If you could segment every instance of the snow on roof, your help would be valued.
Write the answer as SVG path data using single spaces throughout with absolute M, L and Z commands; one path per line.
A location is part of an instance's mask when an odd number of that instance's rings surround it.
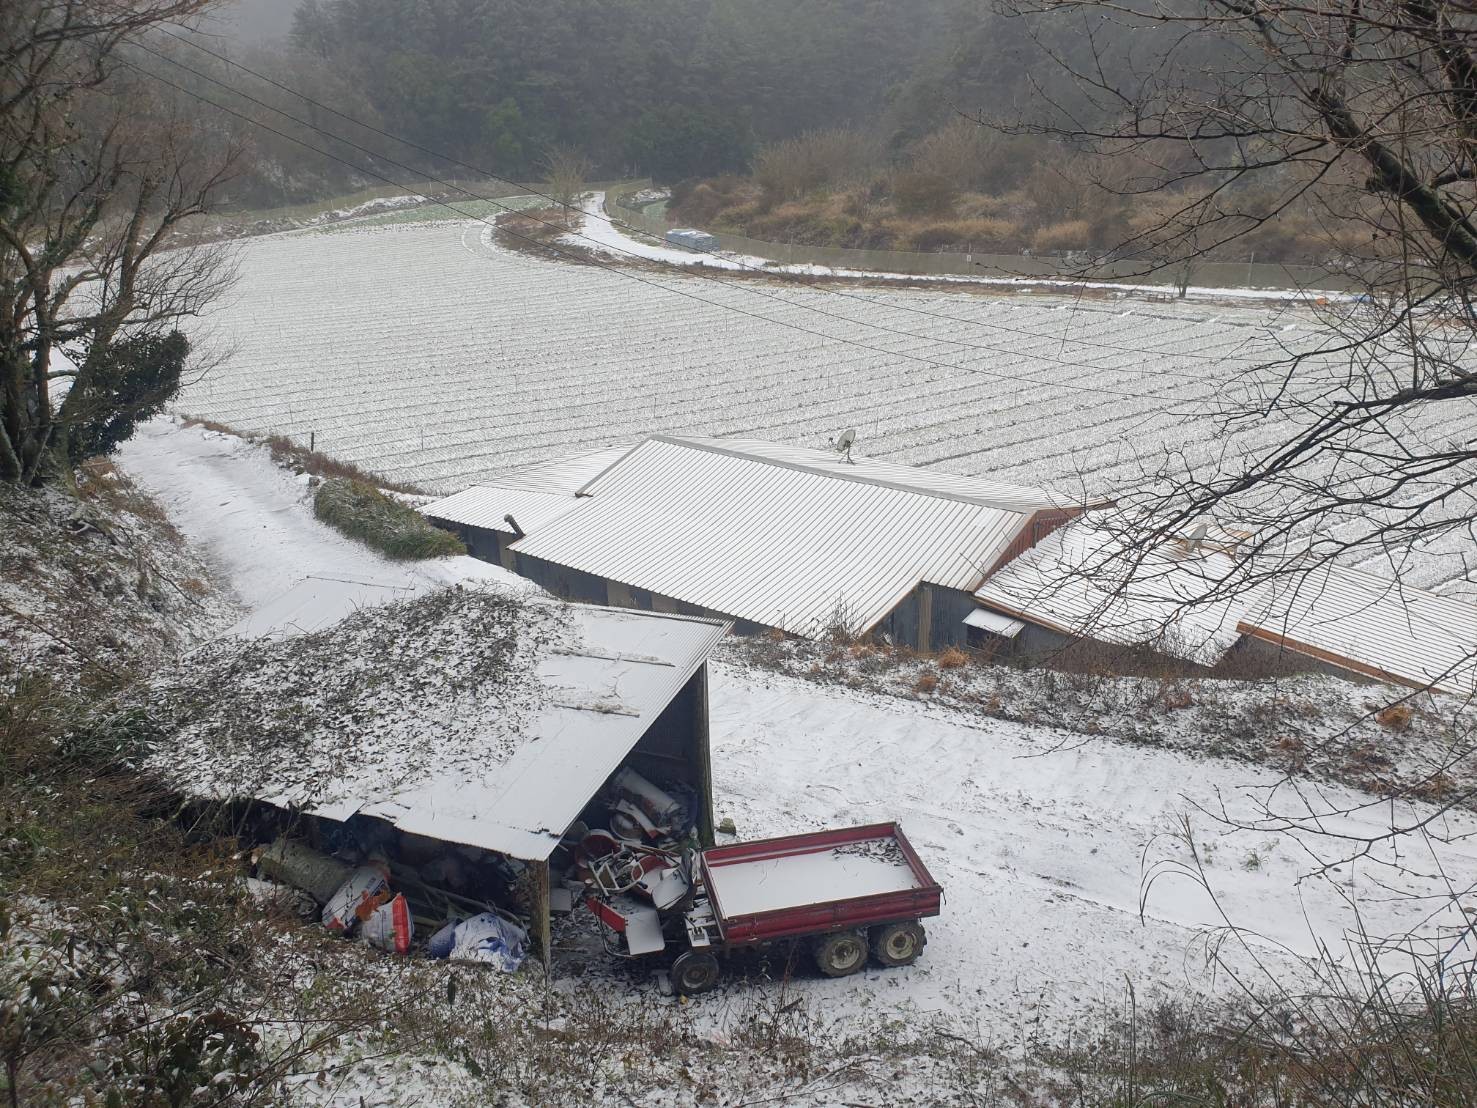
M 515 488 L 568 496 L 573 496 L 588 482 L 630 452 L 634 444 L 626 444 L 521 467 L 497 475 L 489 480 L 488 484 L 506 488 Z
M 1422 688 L 1430 686 L 1467 697 L 1477 693 L 1477 606 L 1411 587 L 1363 571 L 1324 563 L 1310 569 L 1274 577 L 1240 620 L 1240 631 L 1372 676 Z
M 850 464 L 834 454 L 753 441 L 655 436 L 643 441 L 581 488 L 579 506 L 531 532 L 513 548 L 524 554 L 735 617 L 804 634 L 817 634 L 837 620 L 858 632 L 872 628 L 922 581 L 970 590 L 1024 528 L 1035 510 L 1067 505 L 1049 493 L 868 461 Z
M 493 476 L 483 483 L 420 507 L 420 511 L 431 519 L 516 534 L 504 517 L 512 515 L 521 529 L 528 534 L 577 506 L 576 494 L 579 489 L 630 451 L 631 447 L 627 445 L 523 467 Z
M 665 442 L 695 449 L 732 454 L 782 467 L 802 469 L 841 479 L 954 499 L 1022 513 L 1082 506 L 1079 502 L 1049 490 L 1014 485 L 874 460 L 857 455 L 851 462 L 836 452 L 752 439 L 688 436 L 653 436 L 646 442 Z M 608 470 L 580 489 L 582 495 L 594 495 L 612 471 Z
M 987 579 L 974 594 L 978 600 L 993 610 L 1070 635 L 1127 645 L 1142 645 L 1205 666 L 1213 666 L 1241 637 L 1236 625 L 1244 605 L 1224 599 L 1200 599 L 1234 575 L 1236 562 L 1217 551 L 1193 553 L 1179 543 L 1169 544 L 1143 557 L 1129 575 L 1111 560 L 1114 539 L 1091 519 L 1083 519 L 1056 530 Z
M 579 503 L 574 496 L 491 485 L 479 485 L 423 506 L 419 510 L 431 519 L 512 534 L 518 534 L 505 517 L 511 515 L 521 530 L 527 533 L 543 526 L 576 507 Z
M 385 819 L 406 831 L 537 860 L 547 857 L 568 825 L 702 664 L 727 627 L 718 621 L 556 603 L 474 585 L 433 590 L 406 601 L 360 610 L 326 629 L 288 638 L 218 639 L 151 681 L 135 707 L 150 717 L 157 739 L 147 760 L 153 770 L 194 795 L 223 799 L 247 796 L 341 820 L 357 812 Z

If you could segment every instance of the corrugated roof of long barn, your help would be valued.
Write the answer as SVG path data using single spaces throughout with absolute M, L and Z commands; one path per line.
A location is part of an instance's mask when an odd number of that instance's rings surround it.
M 655 436 L 640 443 L 580 489 L 580 505 L 515 544 L 518 552 L 746 620 L 812 635 L 839 619 L 856 632 L 870 629 L 922 581 L 959 589 L 972 589 L 986 568 L 999 557 L 1037 509 L 1069 506 L 1053 494 L 859 459 L 854 465 L 826 452 L 743 440 Z
M 1243 602 L 1221 599 L 1196 604 L 1196 600 L 1233 576 L 1236 562 L 1217 550 L 1192 555 L 1174 543 L 1132 562 L 1112 562 L 1115 538 L 1087 517 L 1060 528 L 984 581 L 974 595 L 986 606 L 1069 635 L 1126 645 L 1142 645 L 1202 665 L 1213 666 L 1240 637 L 1236 624 L 1244 609 Z
M 1240 630 L 1314 657 L 1351 663 L 1350 668 L 1416 687 L 1430 686 L 1467 697 L 1477 692 L 1477 606 L 1354 569 L 1325 563 L 1271 580 L 1239 622 Z
M 579 495 L 593 495 L 617 473 L 624 458 L 649 442 L 659 442 L 735 456 L 779 467 L 806 470 L 840 480 L 865 483 L 902 491 L 951 499 L 1022 513 L 1081 507 L 1081 502 L 1045 489 L 1006 484 L 976 477 L 958 475 L 861 457 L 849 461 L 837 452 L 759 440 L 721 437 L 655 435 L 636 445 L 579 489 Z
M 437 520 L 514 534 L 514 529 L 504 518 L 511 514 L 524 532 L 531 532 L 575 507 L 577 491 L 628 453 L 632 448 L 629 444 L 527 466 L 496 475 L 485 482 L 420 507 L 422 513 Z

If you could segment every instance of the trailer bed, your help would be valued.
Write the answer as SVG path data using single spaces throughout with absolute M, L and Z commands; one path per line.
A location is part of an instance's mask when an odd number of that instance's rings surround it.
M 702 876 L 723 940 L 732 943 L 758 942 L 833 928 L 860 926 L 938 914 L 942 893 L 896 824 L 876 825 L 785 837 L 710 849 L 702 853 Z

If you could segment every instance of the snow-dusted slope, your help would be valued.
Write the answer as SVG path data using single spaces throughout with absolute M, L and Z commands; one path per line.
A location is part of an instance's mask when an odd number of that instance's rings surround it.
M 520 592 L 533 586 L 499 567 L 468 557 L 445 558 L 413 563 L 394 563 L 318 521 L 311 511 L 311 489 L 301 480 L 274 464 L 266 450 L 238 437 L 197 427 L 183 428 L 164 418 L 147 423 L 119 452 L 119 463 L 167 508 L 176 527 L 210 553 L 249 610 L 259 611 L 308 577 L 377 582 L 403 589 L 454 582 L 468 577 L 493 578 Z
M 1317 941 L 1341 951 L 1356 905 L 1371 935 L 1414 930 L 1436 945 L 1465 922 L 1450 903 L 1392 897 L 1391 890 L 1442 893 L 1440 883 L 1391 869 L 1385 852 L 1314 878 L 1320 840 L 1265 831 L 1226 833 L 1206 811 L 1254 820 L 1277 775 L 1239 763 L 1133 746 L 1038 726 L 936 712 L 919 703 L 880 698 L 715 664 L 711 683 L 715 803 L 746 838 L 882 819 L 899 819 L 947 892 L 944 916 L 930 924 L 929 949 L 920 963 L 905 971 L 873 971 L 837 983 L 808 976 L 790 984 L 829 1012 L 946 1013 L 1003 1045 L 1062 1030 L 1099 1000 L 1113 1000 L 1130 980 L 1141 998 L 1212 992 L 1230 984 L 1204 961 L 1205 938 L 1223 920 L 1207 892 L 1174 872 L 1153 885 L 1139 912 L 1146 866 L 1189 859 L 1179 820 L 1188 814 L 1219 903 L 1232 922 L 1257 932 L 1252 950 L 1278 980 L 1294 981 Z M 270 581 L 300 575 L 304 564 L 364 563 L 305 526 L 297 487 L 262 471 L 249 449 L 160 424 L 130 446 L 124 461 L 178 513 L 181 528 L 208 546 L 237 578 L 243 595 L 261 597 Z M 1460 812 L 1437 822 L 1446 844 L 1405 843 L 1415 868 L 1469 889 L 1477 879 L 1477 818 Z M 1348 834 L 1374 834 L 1402 809 L 1349 790 L 1320 786 L 1315 804 L 1361 810 L 1327 825 Z M 1271 984 L 1233 944 L 1225 955 L 1257 987 Z M 721 1019 L 724 1000 L 710 997 L 713 1019 Z M 1296 807 L 1293 789 L 1275 803 Z

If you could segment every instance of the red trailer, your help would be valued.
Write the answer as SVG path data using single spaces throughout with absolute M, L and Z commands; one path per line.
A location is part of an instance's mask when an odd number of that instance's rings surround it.
M 693 995 L 715 987 L 721 974 L 718 954 L 785 941 L 808 941 L 820 971 L 835 978 L 860 971 L 871 957 L 884 966 L 910 965 L 922 952 L 926 938 L 920 919 L 940 914 L 942 891 L 895 822 L 727 845 L 676 857 L 647 851 L 637 863 L 596 864 L 593 895 L 586 901 L 609 931 L 607 945 L 614 953 L 630 957 L 666 951 L 674 940 L 684 948 L 672 964 L 671 977 L 676 990 Z

